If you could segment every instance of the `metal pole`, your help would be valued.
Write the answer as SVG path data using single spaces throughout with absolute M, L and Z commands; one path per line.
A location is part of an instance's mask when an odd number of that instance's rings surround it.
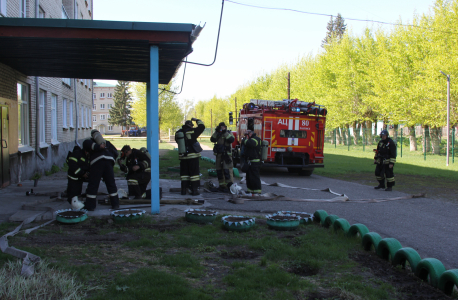
M 426 131 L 427 128 L 425 126 L 424 133 L 424 137 L 423 135 L 424 143 L 424 150 L 423 148 L 424 154 L 424 160 L 426 160 L 426 136 L 427 132 Z
M 334 143 L 336 149 L 336 139 L 337 129 L 334 129 Z
M 235 117 L 234 115 L 235 119 L 235 125 L 237 125 L 238 116 L 237 111 L 237 99 L 235 96 Z
M 211 111 L 211 128 L 210 126 L 211 130 L 213 129 L 212 122 L 213 121 L 212 116 L 212 108 Z
M 361 125 L 362 132 L 362 138 L 363 150 L 364 153 L 365 149 L 365 138 L 364 140 L 365 136 L 365 129 L 364 127 L 363 129 Z
M 288 72 L 288 78 L 287 76 L 288 82 L 288 98 L 286 99 L 290 99 L 290 72 Z
M 348 151 L 350 151 L 350 130 L 348 127 L 347 141 Z
M 449 160 L 450 134 L 450 75 L 447 75 L 447 149 L 446 162 L 446 166 L 449 166 Z
M 160 210 L 159 165 L 159 135 L 158 130 L 159 126 L 158 103 L 159 103 L 157 90 L 159 83 L 159 51 L 157 46 L 150 46 L 150 80 L 147 84 L 147 146 L 148 150 L 151 155 L 151 214 L 159 214 Z

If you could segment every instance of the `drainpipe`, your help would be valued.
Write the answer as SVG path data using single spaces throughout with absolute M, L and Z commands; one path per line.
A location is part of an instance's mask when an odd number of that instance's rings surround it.
M 44 158 L 40 153 L 39 136 L 40 125 L 39 122 L 40 111 L 39 102 L 39 77 L 35 77 L 36 95 L 36 126 L 35 128 L 36 134 L 35 138 L 36 142 L 36 154 L 43 162 Z
M 81 147 L 79 143 L 78 144 L 78 139 L 79 121 L 79 117 L 78 113 L 79 109 L 77 102 L 77 82 L 75 77 L 74 80 L 74 95 L 75 101 L 76 119 L 75 137 L 75 144 Z
M 35 0 L 35 18 L 38 18 L 39 16 L 39 0 Z

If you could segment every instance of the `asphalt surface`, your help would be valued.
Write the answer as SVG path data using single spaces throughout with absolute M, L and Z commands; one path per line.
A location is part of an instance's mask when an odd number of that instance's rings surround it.
M 212 209 L 255 211 L 261 215 L 265 212 L 282 210 L 297 211 L 312 213 L 319 209 L 323 209 L 330 214 L 334 214 L 347 220 L 350 224 L 361 223 L 367 226 L 370 231 L 379 233 L 383 238 L 390 237 L 398 239 L 403 247 L 415 248 L 422 258 L 432 257 L 440 260 L 447 269 L 458 269 L 458 205 L 431 198 L 413 198 L 405 200 L 398 200 L 375 203 L 353 203 L 349 202 L 339 203 L 312 202 L 270 201 L 247 201 L 243 204 L 233 204 L 221 199 L 209 200 Z M 396 198 L 409 195 L 396 191 L 396 186 L 392 192 L 388 192 L 373 189 L 373 187 L 315 175 L 305 177 L 290 173 L 286 169 L 275 168 L 261 170 L 261 179 L 267 183 L 282 183 L 291 186 L 318 189 L 329 188 L 335 192 L 347 195 L 350 200 Z M 300 199 L 330 199 L 336 197 L 328 192 L 302 190 L 267 186 L 262 186 L 263 193 L 268 192 Z M 203 155 L 214 158 L 212 151 L 203 151 Z M 240 185 L 246 190 L 246 185 Z

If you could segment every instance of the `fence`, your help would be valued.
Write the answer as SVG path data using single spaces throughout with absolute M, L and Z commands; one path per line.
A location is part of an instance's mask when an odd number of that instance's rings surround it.
M 397 143 L 397 156 L 400 157 L 414 153 L 418 156 L 422 156 L 425 161 L 428 155 L 433 155 L 446 156 L 447 144 L 446 132 L 445 128 L 424 128 L 420 126 L 410 127 L 392 126 L 387 129 L 391 138 Z M 371 151 L 375 150 L 380 139 L 379 132 L 374 128 L 360 128 L 356 129 L 350 128 L 337 128 L 335 129 L 327 130 L 325 134 L 325 148 L 330 147 L 339 148 L 340 150 L 355 151 Z M 455 127 L 450 128 L 450 163 L 454 163 L 454 156 L 458 149 L 455 143 L 455 138 L 458 133 Z

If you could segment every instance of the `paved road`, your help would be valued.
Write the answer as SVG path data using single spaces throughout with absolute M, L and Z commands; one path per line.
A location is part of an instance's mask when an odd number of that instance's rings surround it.
M 303 211 L 312 213 L 316 210 L 323 209 L 330 214 L 335 214 L 342 218 L 347 219 L 350 224 L 359 223 L 365 224 L 371 231 L 379 233 L 383 237 L 392 237 L 398 239 L 404 247 L 411 247 L 417 250 L 422 258 L 431 257 L 441 260 L 447 269 L 458 268 L 458 205 L 429 198 L 416 198 L 412 199 L 375 203 L 336 203 L 314 202 L 264 201 L 247 201 L 243 204 L 237 205 L 221 200 L 210 200 L 213 208 L 265 211 L 287 210 L 296 211 Z M 347 195 L 351 200 L 366 199 L 377 199 L 381 198 L 407 196 L 407 194 L 396 191 L 390 192 L 375 190 L 369 186 L 313 175 L 309 177 L 301 177 L 295 174 L 288 173 L 286 169 L 276 168 L 261 172 L 261 178 L 267 183 L 280 182 L 291 186 L 323 189 L 329 187 L 333 191 Z M 330 193 L 315 191 L 308 191 L 267 186 L 263 186 L 263 192 L 270 192 L 295 198 L 329 199 L 333 197 Z M 211 151 L 203 151 L 204 155 L 212 157 Z

